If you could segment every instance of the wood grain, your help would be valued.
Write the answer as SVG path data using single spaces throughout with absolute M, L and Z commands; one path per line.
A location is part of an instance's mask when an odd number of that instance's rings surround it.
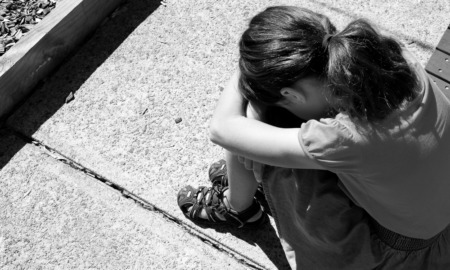
M 57 7 L 23 38 L 5 54 L 0 59 L 0 118 L 9 113 L 13 107 L 31 92 L 38 82 L 49 75 L 89 34 L 93 32 L 106 16 L 112 12 L 123 0 L 67 0 L 59 2 Z

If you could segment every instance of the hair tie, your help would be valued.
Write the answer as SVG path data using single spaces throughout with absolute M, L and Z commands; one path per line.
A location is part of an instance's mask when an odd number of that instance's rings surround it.
M 326 34 L 323 39 L 322 43 L 323 49 L 324 47 L 326 51 L 327 50 L 329 45 L 330 41 L 335 35 L 331 34 Z

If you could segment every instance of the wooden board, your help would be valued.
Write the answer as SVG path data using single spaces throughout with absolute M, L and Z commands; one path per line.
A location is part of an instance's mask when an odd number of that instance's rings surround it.
M 450 52 L 450 24 L 449 27 L 445 32 L 439 43 L 437 47 L 438 49 L 443 51 Z
M 445 31 L 443 36 L 438 44 L 435 51 L 428 62 L 426 69 L 431 76 L 434 82 L 450 97 L 450 24 L 449 28 Z
M 449 80 L 450 78 L 450 54 L 442 52 L 443 51 L 437 50 L 436 50 L 430 58 L 430 60 L 429 60 L 426 68 L 429 73 L 435 76 L 440 78 Z
M 13 107 L 31 92 L 38 82 L 49 75 L 89 34 L 93 32 L 96 28 L 123 0 L 65 0 L 58 3 L 55 9 L 48 15 L 34 28 L 5 54 L 0 59 L 0 119 L 9 113 Z
M 431 74 L 430 75 L 430 76 L 432 79 L 445 94 L 450 100 L 450 83 L 443 80 Z

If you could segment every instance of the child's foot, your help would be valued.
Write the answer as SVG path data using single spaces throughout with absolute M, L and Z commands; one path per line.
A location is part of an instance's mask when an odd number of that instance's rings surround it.
M 229 203 L 229 189 L 224 189 L 223 194 L 222 202 L 224 205 L 226 207 L 230 209 L 232 208 Z M 246 221 L 249 222 L 253 222 L 257 220 L 261 217 L 262 213 L 262 211 L 258 211 L 258 213 Z M 208 219 L 207 211 L 204 209 L 203 208 L 199 215 L 200 218 L 204 219 Z M 225 216 L 224 218 L 220 213 L 217 213 L 217 217 L 222 220 L 225 220 Z M 197 201 L 201 200 L 201 196 L 203 196 L 204 195 L 200 192 L 197 197 Z M 189 206 L 188 211 L 189 211 L 193 208 Z M 242 209 L 245 210 L 247 209 Z
M 242 227 L 255 227 L 264 223 L 267 221 L 267 215 L 262 211 L 259 203 L 255 199 L 251 206 L 242 211 L 238 212 L 230 208 L 227 198 L 225 194 L 228 188 L 224 187 L 214 186 L 210 188 L 202 187 L 195 189 L 190 186 L 187 186 L 178 192 L 178 203 L 180 208 L 185 216 L 195 222 L 211 225 L 220 224 L 230 225 L 241 228 Z
M 219 185 L 225 187 L 229 186 L 228 185 L 228 181 L 227 170 L 226 161 L 223 159 L 220 160 L 215 162 L 211 164 L 208 172 L 209 176 L 209 178 L 213 186 Z
M 213 186 L 228 187 L 228 181 L 226 161 L 222 159 L 211 164 L 208 172 L 210 180 Z M 259 184 L 255 196 L 256 200 L 262 205 L 263 211 L 271 215 L 271 211 L 266 198 L 262 184 Z

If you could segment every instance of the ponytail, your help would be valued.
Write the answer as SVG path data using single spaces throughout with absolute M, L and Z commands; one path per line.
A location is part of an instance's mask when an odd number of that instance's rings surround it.
M 383 119 L 394 110 L 399 108 L 404 101 L 409 101 L 417 97 L 414 91 L 417 81 L 415 74 L 402 55 L 402 49 L 399 43 L 393 39 L 380 35 L 366 20 L 356 20 L 348 25 L 344 30 L 336 35 L 324 35 L 322 48 L 328 52 L 328 63 L 325 68 L 325 73 L 329 84 L 331 105 L 337 112 L 344 112 L 353 117 L 361 118 L 374 121 Z
M 244 32 L 239 43 L 239 66 L 241 73 L 239 80 L 240 91 L 246 99 L 272 105 L 283 98 L 280 91 L 283 87 L 289 87 L 300 79 L 312 76 L 321 79 L 327 79 L 330 90 L 328 99 L 333 112 L 343 112 L 353 117 L 374 121 L 383 119 L 405 102 L 415 98 L 416 76 L 402 55 L 402 50 L 399 43 L 391 38 L 380 35 L 366 20 L 357 20 L 351 23 L 341 32 L 336 34 L 336 29 L 326 16 L 302 8 L 290 6 L 279 6 L 268 8 L 254 17 L 250 22 L 248 29 Z

